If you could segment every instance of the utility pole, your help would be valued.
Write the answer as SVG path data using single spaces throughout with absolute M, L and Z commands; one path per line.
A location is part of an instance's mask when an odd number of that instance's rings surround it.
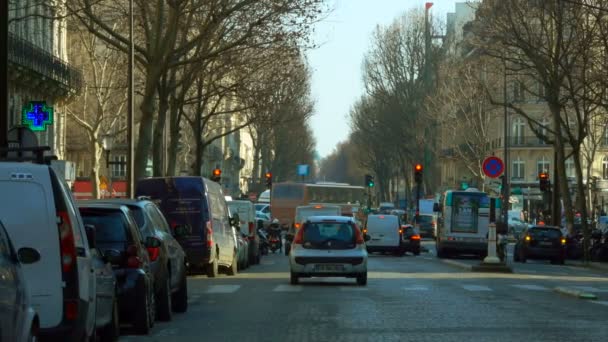
M 504 115 L 504 123 L 503 121 L 504 129 L 503 133 L 504 135 L 504 166 L 503 183 L 503 201 L 502 205 L 503 223 L 508 225 L 508 214 L 510 194 L 509 165 L 510 167 L 509 154 L 509 147 L 508 124 L 508 110 L 507 103 L 508 99 L 507 86 L 507 71 L 506 60 L 503 60 L 504 65 L 503 80 L 503 97 L 504 105 L 503 103 Z
M 133 15 L 134 5 L 133 0 L 129 0 L 129 40 L 128 73 L 128 103 L 127 126 L 127 145 L 128 149 L 127 154 L 127 198 L 134 198 L 134 138 L 133 134 L 134 126 L 134 20 Z
M 2 0 L 0 6 L 0 84 L 0 148 L 8 147 L 7 135 L 8 133 L 8 120 L 9 116 L 8 95 L 9 91 L 8 72 L 8 27 L 9 5 L 9 0 Z

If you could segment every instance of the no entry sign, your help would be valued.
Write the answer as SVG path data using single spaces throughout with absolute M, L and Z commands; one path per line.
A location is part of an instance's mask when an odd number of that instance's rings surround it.
M 496 178 L 500 176 L 503 172 L 504 170 L 504 165 L 503 161 L 499 158 L 494 156 L 490 156 L 485 159 L 483 163 L 483 171 L 486 176 L 492 178 Z

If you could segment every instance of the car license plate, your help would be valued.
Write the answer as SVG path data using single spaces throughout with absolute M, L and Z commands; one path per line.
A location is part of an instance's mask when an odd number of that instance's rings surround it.
M 316 265 L 315 266 L 315 270 L 321 272 L 331 272 L 342 271 L 344 270 L 344 266 L 339 264 L 318 264 Z
M 540 245 L 543 246 L 551 246 L 552 244 L 552 242 L 540 242 Z

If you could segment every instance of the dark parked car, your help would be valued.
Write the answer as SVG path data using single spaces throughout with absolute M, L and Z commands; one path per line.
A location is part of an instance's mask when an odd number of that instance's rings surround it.
M 102 250 L 105 258 L 112 264 L 117 281 L 119 312 L 122 321 L 127 321 L 133 325 L 138 334 L 148 334 L 154 323 L 156 303 L 153 288 L 153 277 L 147 247 L 158 247 L 158 241 L 149 237 L 145 242 L 129 209 L 123 205 L 103 203 L 92 203 L 80 202 L 79 209 L 85 224 L 94 226 L 96 246 L 98 250 Z
M 420 243 L 421 237 L 417 230 L 413 226 L 409 224 L 401 225 L 401 231 L 402 247 L 405 252 L 409 252 L 415 255 L 419 255 L 421 250 Z
M 37 314 L 30 304 L 29 297 L 24 275 L 21 269 L 21 264 L 31 264 L 37 262 L 40 258 L 40 254 L 37 250 L 27 247 L 22 247 L 16 252 L 4 227 L 0 221 L 0 273 L 2 276 L 0 278 L 0 341 L 9 341 L 22 342 L 34 340 L 38 338 L 39 322 L 39 318 Z
M 158 320 L 170 321 L 172 317 L 172 311 L 181 312 L 187 311 L 187 276 L 185 260 L 185 253 L 179 243 L 174 236 L 178 237 L 183 236 L 185 227 L 176 226 L 171 229 L 161 211 L 153 202 L 146 200 L 117 199 L 101 201 L 103 203 L 118 203 L 128 207 L 136 221 L 144 240 L 154 241 L 159 247 L 148 247 L 154 281 L 154 286 L 156 297 L 156 311 Z
M 516 243 L 514 253 L 514 261 L 519 262 L 526 262 L 527 259 L 542 259 L 549 260 L 555 264 L 563 264 L 565 259 L 565 249 L 566 239 L 563 235 L 559 227 L 547 226 L 533 226 L 524 230 Z
M 436 234 L 436 229 L 437 221 L 435 216 L 430 214 L 419 214 L 417 218 L 415 218 L 415 225 L 419 230 L 420 236 L 427 238 L 435 238 Z

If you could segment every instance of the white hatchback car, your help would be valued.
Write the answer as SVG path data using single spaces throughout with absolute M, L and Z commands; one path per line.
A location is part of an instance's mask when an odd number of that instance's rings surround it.
M 289 256 L 290 260 L 291 284 L 297 284 L 300 277 L 341 277 L 356 278 L 358 285 L 367 285 L 367 262 L 368 254 L 366 250 L 364 237 L 352 217 L 334 216 L 312 216 L 307 219 L 294 238 Z

